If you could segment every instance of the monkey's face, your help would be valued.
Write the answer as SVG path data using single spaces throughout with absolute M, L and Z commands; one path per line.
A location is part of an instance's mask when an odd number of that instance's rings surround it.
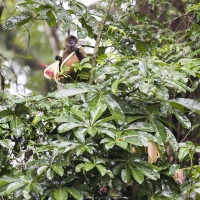
M 77 45 L 78 41 L 78 40 L 75 36 L 71 35 L 72 36 L 68 36 L 65 41 L 65 48 L 68 46 L 73 47 Z

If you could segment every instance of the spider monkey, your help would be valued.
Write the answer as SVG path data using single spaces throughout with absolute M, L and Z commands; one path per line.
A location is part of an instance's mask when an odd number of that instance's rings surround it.
M 73 80 L 76 80 L 77 73 L 75 73 L 73 68 L 72 65 L 78 62 L 79 62 L 85 58 L 86 58 L 87 55 L 82 47 L 77 47 L 79 46 L 78 42 L 78 38 L 72 35 L 70 35 L 65 39 L 64 50 L 63 48 L 63 53 L 62 57 L 57 55 L 54 59 L 60 61 L 59 68 L 60 73 L 61 71 L 61 65 L 64 60 L 73 52 L 75 52 L 64 64 L 64 66 L 68 66 L 69 68 L 69 72 L 68 70 L 67 74 L 70 75 Z

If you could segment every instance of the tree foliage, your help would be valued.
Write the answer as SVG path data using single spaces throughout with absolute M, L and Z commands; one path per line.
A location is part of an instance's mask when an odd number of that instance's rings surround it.
M 4 199 L 89 199 L 93 196 L 100 199 L 102 195 L 120 199 L 199 199 L 200 194 L 198 161 L 200 150 L 198 129 L 199 125 L 200 103 L 195 92 L 198 88 L 200 73 L 200 65 L 199 52 L 200 42 L 199 37 L 200 3 L 193 1 L 177 1 L 180 5 L 175 4 L 175 1 L 139 1 L 135 4 L 131 1 L 105 1 L 112 3 L 110 12 L 106 14 L 104 10 L 104 4 L 89 9 L 79 2 L 75 1 L 67 1 L 67 9 L 62 1 L 50 1 L 26 0 L 18 4 L 20 13 L 11 17 L 3 24 L 3 28 L 11 30 L 42 19 L 50 26 L 55 26 L 58 22 L 65 32 L 76 27 L 78 37 L 83 39 L 87 36 L 93 39 L 100 40 L 100 44 L 96 43 L 94 49 L 98 51 L 98 59 L 95 50 L 92 59 L 92 84 L 78 82 L 65 84 L 63 88 L 49 93 L 45 96 L 33 94 L 25 97 L 14 96 L 5 91 L 1 91 L 0 96 L 0 187 L 0 196 Z M 193 141 L 189 135 L 195 136 Z

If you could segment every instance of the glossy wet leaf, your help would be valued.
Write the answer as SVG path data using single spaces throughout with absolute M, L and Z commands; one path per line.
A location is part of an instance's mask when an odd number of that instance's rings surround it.
M 131 170 L 127 167 L 121 171 L 121 177 L 124 182 L 127 183 L 130 181 L 131 177 Z
M 37 169 L 37 174 L 40 175 L 44 172 L 46 171 L 46 170 L 49 166 L 48 165 L 44 165 L 40 167 Z
M 76 95 L 85 93 L 90 92 L 94 92 L 96 91 L 93 87 L 88 84 L 84 83 L 70 83 L 65 85 L 64 89 L 61 89 L 57 91 L 55 97 L 58 98 L 67 97 Z
M 67 190 L 74 199 L 79 200 L 83 200 L 84 199 L 82 194 L 77 190 L 71 187 L 69 187 L 71 188 L 67 187 Z
M 134 179 L 140 184 L 142 184 L 144 180 L 144 176 L 142 172 L 141 174 L 141 171 L 136 168 L 134 168 L 130 166 L 131 173 Z
M 161 143 L 164 144 L 165 144 L 167 137 L 167 132 L 165 126 L 159 121 L 155 119 L 154 119 L 150 122 L 152 122 L 152 126 L 153 126 L 156 132 L 156 134 L 159 138 Z
M 90 112 L 91 113 L 90 116 L 91 114 L 90 118 L 91 116 L 90 122 L 91 120 L 91 125 L 95 124 L 93 123 L 95 122 L 100 118 L 98 117 L 102 117 L 101 116 L 107 108 L 108 107 L 104 104 L 100 103 L 95 106 L 93 107 L 92 108 Z
M 64 175 L 64 171 L 63 167 L 57 164 L 52 165 L 51 167 L 53 170 L 55 172 L 60 176 L 62 177 Z
M 107 172 L 106 168 L 104 166 L 100 165 L 96 165 L 96 167 L 100 173 L 102 177 L 103 176 L 107 173 Z
M 172 106 L 176 107 L 176 103 L 177 104 L 181 105 L 195 112 L 200 113 L 200 102 L 196 101 L 198 100 L 189 99 L 181 98 L 176 98 L 178 99 L 174 99 L 170 100 L 170 102 L 172 105 Z
M 190 121 L 183 113 L 176 109 L 175 108 L 173 112 L 178 121 L 182 124 L 183 127 L 188 129 L 191 128 L 191 122 Z
M 68 193 L 67 188 L 57 188 L 54 192 L 54 198 L 57 200 L 67 200 L 68 198 Z
M 70 122 L 68 123 L 64 123 L 58 127 L 58 133 L 63 133 L 75 128 L 83 126 L 83 124 L 79 123 L 79 124 L 74 122 Z
M 125 121 L 125 117 L 123 112 L 121 108 L 117 102 L 110 96 L 107 96 L 105 99 L 107 105 L 112 115 L 119 115 L 117 116 L 121 117 L 114 121 L 117 121 L 117 123 L 121 124 Z
M 11 17 L 8 19 L 7 20 L 3 25 L 3 29 L 6 30 L 10 30 L 16 27 L 21 26 L 27 23 L 31 18 L 31 16 L 27 15 L 20 15 L 12 17 Z
M 6 193 L 9 194 L 20 188 L 26 184 L 22 182 L 12 182 L 14 183 L 9 184 L 6 190 Z
M 140 163 L 136 162 L 138 163 L 135 162 L 134 164 L 139 171 L 149 178 L 153 180 L 157 180 L 160 176 L 159 172 L 154 169 L 150 167 L 150 165 Z

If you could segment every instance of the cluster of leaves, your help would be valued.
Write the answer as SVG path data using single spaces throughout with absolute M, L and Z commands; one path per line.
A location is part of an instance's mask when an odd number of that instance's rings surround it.
M 65 199 L 72 197 L 78 199 L 95 195 L 99 196 L 98 189 L 104 186 L 110 186 L 109 196 L 127 196 L 132 195 L 125 190 L 129 186 L 138 189 L 138 198 L 142 199 L 151 197 L 155 199 L 164 198 L 179 198 L 183 190 L 186 196 L 193 194 L 198 195 L 199 191 L 198 186 L 199 179 L 198 174 L 199 166 L 193 163 L 194 154 L 200 152 L 200 147 L 190 142 L 178 144 L 171 130 L 176 128 L 168 121 L 168 116 L 173 114 L 180 123 L 188 130 L 197 127 L 197 124 L 193 126 L 185 113 L 200 113 L 200 102 L 191 99 L 179 98 L 169 98 L 169 88 L 175 92 L 185 92 L 193 89 L 193 83 L 190 88 L 186 85 L 192 71 L 195 76 L 199 75 L 198 59 L 188 60 L 183 60 L 172 67 L 163 62 L 152 59 L 130 58 L 124 62 L 124 57 L 115 56 L 115 62 L 109 63 L 104 60 L 113 60 L 113 54 L 108 54 L 98 58 L 99 66 L 96 72 L 96 86 L 91 86 L 86 83 L 79 83 L 67 84 L 61 89 L 45 97 L 36 95 L 20 99 L 5 93 L 1 93 L 1 110 L 0 114 L 1 122 L 1 162 L 0 195 L 16 199 L 33 199 L 44 199 L 48 198 Z M 183 167 L 188 179 L 182 186 L 173 179 L 174 171 Z M 183 164 L 171 164 L 168 160 L 171 155 L 166 151 L 169 146 L 172 152 L 178 152 L 178 160 Z M 152 153 L 146 150 L 154 142 L 158 156 L 153 162 L 147 162 Z M 191 161 L 191 165 L 187 167 L 187 161 Z M 191 171 L 191 166 L 196 170 Z
M 199 174 L 200 168 L 195 159 L 200 150 L 199 146 L 191 141 L 178 143 L 173 133 L 178 130 L 176 126 L 169 118 L 173 118 L 189 133 L 199 126 L 198 120 L 200 112 L 200 104 L 198 100 L 183 98 L 184 94 L 194 92 L 198 85 L 200 74 L 200 60 L 193 55 L 191 51 L 187 54 L 182 50 L 183 45 L 187 49 L 188 44 L 182 43 L 174 56 L 174 38 L 159 35 L 156 40 L 152 32 L 158 26 L 145 24 L 146 19 L 133 14 L 131 17 L 143 23 L 132 26 L 124 24 L 123 20 L 114 16 L 110 16 L 103 31 L 102 42 L 95 70 L 95 85 L 80 83 L 67 84 L 61 89 L 53 93 L 49 93 L 46 97 L 35 95 L 22 98 L 1 91 L 0 100 L 0 196 L 10 199 L 89 199 L 93 196 L 99 198 L 103 195 L 115 198 L 146 199 L 178 199 L 199 198 L 200 193 L 199 186 Z M 70 24 L 77 26 L 79 37 L 95 37 L 97 20 L 81 3 L 74 1 L 68 1 L 69 8 L 64 9 L 62 3 L 47 0 L 43 1 L 27 0 L 19 4 L 19 9 L 23 14 L 8 19 L 4 25 L 4 29 L 10 29 L 16 26 L 20 26 L 31 20 L 44 19 L 51 26 L 55 25 L 58 20 L 62 22 L 64 31 L 70 30 Z M 193 44 L 198 36 L 190 33 L 196 34 L 200 28 L 192 28 L 184 35 Z M 71 20 L 74 14 L 82 25 L 81 29 Z M 115 50 L 110 53 L 105 52 L 107 44 Z M 187 12 L 194 12 L 198 16 L 198 5 Z M 102 17 L 104 13 L 100 8 L 95 16 Z M 156 49 L 153 43 L 162 40 L 162 44 Z M 131 1 L 124 1 L 128 4 L 132 8 Z M 195 46 L 195 55 L 198 53 Z M 188 58 L 182 58 L 184 54 Z M 81 69 L 80 64 L 76 68 Z
M 92 36 L 93 36 L 96 31 L 97 23 L 97 21 L 91 13 L 87 11 L 87 7 L 83 4 L 79 2 L 73 1 L 68 1 L 67 5 L 64 5 L 69 7 L 69 9 L 64 9 L 64 6 L 60 3 L 50 0 L 41 1 L 37 0 L 25 0 L 25 1 L 18 4 L 18 9 L 20 13 L 20 14 L 9 18 L 5 23 L 3 27 L 5 30 L 9 30 L 15 28 L 15 27 L 19 27 L 27 23 L 32 20 L 43 20 L 47 22 L 47 23 L 50 27 L 54 27 L 55 26 L 57 22 L 61 22 L 63 31 L 67 32 L 68 31 L 72 28 L 76 28 L 77 29 L 77 33 L 79 38 L 85 38 L 88 34 Z M 77 20 L 81 23 L 82 27 L 81 29 L 74 21 L 72 16 L 76 16 Z

